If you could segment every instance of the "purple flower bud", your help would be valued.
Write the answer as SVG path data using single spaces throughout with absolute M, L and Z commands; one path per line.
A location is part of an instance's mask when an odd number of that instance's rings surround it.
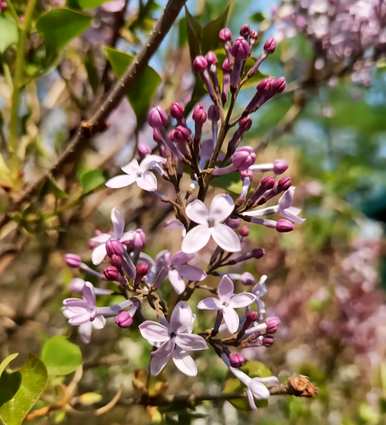
M 252 170 L 251 170 L 247 168 L 248 169 L 239 170 L 240 176 L 243 179 L 247 178 L 251 178 L 253 177 L 253 173 Z
M 207 53 L 205 57 L 209 65 L 213 65 L 217 64 L 217 58 L 216 54 L 212 51 L 207 52 Z
M 196 72 L 202 72 L 208 67 L 208 63 L 205 57 L 201 55 L 195 58 L 193 62 L 193 67 Z
M 243 24 L 240 29 L 240 35 L 245 38 L 248 38 L 249 34 L 250 36 L 251 30 L 250 28 L 249 25 L 245 24 Z
M 143 143 L 139 143 L 138 148 L 138 152 L 139 154 L 142 158 L 146 156 L 151 153 L 151 149 L 148 145 Z
M 255 311 L 251 310 L 246 313 L 246 319 L 250 324 L 254 322 L 258 319 L 258 313 Z
M 195 122 L 202 125 L 206 120 L 207 118 L 207 114 L 204 108 L 201 104 L 197 104 L 194 109 L 193 112 L 192 117 Z
M 0 0 L 0 12 L 4 12 L 2 11 L 6 10 L 7 6 L 7 1 L 5 0 Z
M 220 119 L 220 115 L 218 107 L 215 105 L 211 105 L 208 110 L 208 118 L 212 121 L 217 121 Z
M 273 162 L 273 170 L 275 174 L 279 175 L 285 172 L 288 168 L 288 163 L 287 161 L 278 159 Z
M 119 312 L 115 318 L 115 324 L 121 328 L 127 328 L 131 326 L 133 322 L 133 318 L 129 313 L 129 312 L 122 310 L 123 311 Z
M 166 113 L 160 106 L 156 106 L 152 108 L 151 108 L 148 114 L 148 121 L 149 125 L 153 128 L 162 128 L 166 126 L 168 121 L 168 118 Z
M 278 191 L 284 191 L 288 189 L 292 185 L 292 181 L 290 177 L 281 177 L 279 180 L 277 185 Z
M 111 239 L 106 242 L 106 251 L 108 256 L 111 257 L 112 255 L 123 256 L 123 255 L 125 251 L 124 245 L 118 240 L 115 240 Z
M 141 262 L 136 265 L 136 273 L 141 277 L 146 275 L 149 271 L 150 267 L 148 263 L 146 262 Z
M 70 253 L 66 253 L 68 254 L 65 254 L 64 258 L 67 265 L 68 266 L 72 268 L 79 268 L 81 264 L 81 257 L 75 254 Z
M 230 41 L 232 37 L 232 33 L 230 29 L 226 27 L 223 27 L 219 32 L 218 36 L 221 41 L 224 42 Z
M 260 185 L 263 190 L 268 190 L 273 188 L 275 184 L 275 180 L 274 177 L 270 176 L 264 176 L 260 181 Z
M 230 50 L 231 54 L 238 60 L 244 60 L 249 56 L 250 52 L 250 46 L 248 42 L 242 37 L 238 37 L 234 42 Z
M 272 37 L 265 42 L 264 46 L 264 50 L 267 54 L 271 54 L 275 51 L 276 47 L 276 40 Z
M 286 87 L 286 81 L 284 77 L 279 77 L 281 78 L 275 78 L 273 82 L 273 87 L 274 93 L 280 93 L 284 91 Z
M 187 128 L 187 127 L 180 125 L 176 127 L 174 135 L 174 140 L 178 142 L 184 142 L 188 141 L 191 133 L 190 129 Z
M 271 346 L 274 342 L 274 337 L 271 335 L 265 335 L 263 338 L 262 344 L 267 347 Z
M 126 243 L 129 249 L 136 250 L 142 250 L 145 245 L 146 241 L 146 234 L 140 227 L 133 232 L 133 235 L 130 240 Z
M 229 358 L 230 364 L 232 367 L 239 368 L 243 366 L 246 362 L 246 360 L 244 356 L 240 353 L 239 353 L 234 352 L 229 354 Z
M 123 260 L 122 256 L 113 254 L 110 258 L 110 261 L 113 266 L 120 267 L 123 265 Z
M 273 333 L 277 332 L 278 329 L 280 324 L 280 320 L 278 317 L 274 316 L 267 318 L 266 323 L 267 328 L 266 332 L 269 334 L 273 334 Z
M 233 229 L 237 229 L 240 225 L 241 221 L 241 219 L 237 218 L 228 218 L 226 221 L 226 225 L 227 225 Z
M 228 73 L 230 73 L 232 70 L 232 64 L 228 58 L 225 58 L 222 64 L 222 68 L 223 72 Z
M 170 110 L 170 112 L 173 118 L 180 120 L 183 118 L 184 118 L 184 107 L 179 102 L 175 102 L 171 105 Z
M 113 265 L 109 265 L 111 266 L 107 266 L 103 271 L 103 273 L 106 279 L 110 281 L 119 281 L 121 277 L 121 274 L 117 267 Z
M 252 42 L 255 42 L 257 39 L 259 35 L 257 31 L 253 30 L 252 29 L 249 36 Z
M 256 155 L 252 147 L 247 146 L 243 146 L 236 149 L 234 153 L 231 158 L 232 162 L 233 165 L 240 171 L 248 169 L 255 161 L 256 159 Z
M 238 231 L 240 235 L 240 236 L 245 237 L 247 237 L 249 234 L 249 229 L 247 225 L 243 225 Z
M 158 128 L 154 128 L 153 131 L 153 140 L 157 143 L 161 143 L 163 142 L 163 138 L 161 133 L 159 129 Z
M 266 252 L 262 249 L 260 248 L 256 248 L 251 251 L 251 257 L 258 259 L 263 257 L 265 253 Z
M 281 233 L 290 232 L 294 229 L 294 225 L 289 221 L 285 219 L 279 219 L 276 224 L 276 230 Z
M 252 125 L 252 121 L 250 117 L 248 116 L 244 116 L 246 117 L 242 117 L 239 121 L 239 127 L 242 132 L 248 131 L 251 127 Z

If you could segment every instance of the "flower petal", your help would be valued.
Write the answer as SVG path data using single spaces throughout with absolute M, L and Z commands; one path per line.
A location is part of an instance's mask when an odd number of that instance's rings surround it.
M 197 308 L 203 310 L 218 310 L 222 309 L 222 305 L 220 301 L 216 298 L 212 297 L 209 297 L 202 300 L 197 304 Z
M 235 310 L 233 308 L 229 307 L 225 307 L 224 309 L 223 307 L 223 318 L 226 325 L 230 333 L 233 333 L 237 332 L 239 325 L 239 317 Z
M 260 381 L 260 378 L 252 378 L 248 385 L 248 389 L 253 393 L 254 398 L 260 400 L 264 399 L 268 399 L 270 395 L 270 393 L 266 386 Z
M 192 351 L 203 350 L 208 348 L 207 344 L 204 338 L 198 335 L 187 333 L 178 333 L 175 340 L 177 345 L 182 349 L 186 351 Z
M 127 174 L 133 176 L 134 179 L 134 181 L 138 172 L 141 172 L 141 168 L 139 165 L 138 161 L 135 159 L 134 158 L 131 162 L 121 168 L 122 171 Z
M 292 206 L 294 198 L 295 192 L 295 188 L 296 187 L 292 186 L 290 188 L 286 190 L 280 198 L 278 202 L 278 203 L 280 210 L 283 210 L 288 208 Z
M 241 247 L 240 240 L 237 234 L 228 226 L 224 224 L 218 223 L 212 228 L 211 234 L 213 238 L 217 244 L 227 252 L 237 252 L 241 251 Z
M 90 321 L 90 314 L 88 311 L 84 310 L 81 313 L 76 315 L 72 313 L 70 319 L 69 317 L 68 323 L 73 326 L 79 326 L 85 323 L 91 322 Z
M 119 240 L 122 236 L 124 232 L 125 224 L 125 222 L 122 213 L 117 208 L 113 208 L 111 212 L 111 219 L 113 227 L 112 236 L 113 239 L 115 239 Z
M 131 175 L 122 174 L 114 177 L 108 180 L 105 184 L 107 187 L 115 189 L 116 188 L 121 188 L 126 187 L 132 184 L 135 180 L 135 176 Z
M 144 159 L 141 162 L 140 167 L 143 171 L 147 171 L 153 169 L 154 167 L 157 168 L 162 164 L 166 163 L 166 159 L 158 155 L 146 155 Z
M 179 301 L 176 305 L 171 315 L 170 320 L 169 331 L 174 332 L 178 331 L 181 332 L 191 332 L 192 328 L 193 320 L 193 314 L 191 309 L 189 305 L 183 301 Z
M 93 249 L 91 257 L 92 263 L 95 265 L 99 265 L 103 261 L 107 254 L 106 252 L 106 248 L 105 244 L 101 244 L 99 245 Z
M 87 304 L 87 307 L 91 309 L 95 308 L 96 304 L 96 299 L 95 292 L 93 284 L 87 281 L 85 281 L 85 283 L 82 289 L 82 293 L 83 297 Z
M 180 294 L 185 290 L 186 286 L 184 281 L 177 270 L 169 270 L 168 275 L 168 277 L 170 282 L 177 294 Z
M 186 208 L 186 214 L 190 220 L 191 220 L 196 223 L 201 224 L 206 224 L 208 220 L 209 216 L 209 212 L 208 209 L 205 204 L 201 201 L 197 199 L 195 199 L 195 200 L 188 204 Z
M 186 264 L 187 265 L 182 265 L 177 267 L 177 269 L 179 273 L 184 279 L 194 281 L 200 281 L 204 280 L 207 276 L 205 272 L 200 269 L 200 268 Z
M 167 327 L 157 322 L 148 320 L 139 325 L 139 330 L 142 336 L 146 339 L 152 344 L 155 345 L 161 342 L 161 343 L 169 340 L 169 335 Z
M 176 367 L 183 373 L 188 376 L 196 376 L 198 372 L 197 367 L 193 358 L 189 355 L 185 353 L 175 354 L 177 353 L 175 353 L 172 358 L 173 361 Z
M 234 284 L 233 282 L 228 275 L 224 275 L 221 279 L 217 289 L 217 292 L 220 300 L 225 301 L 230 301 L 231 298 L 234 294 Z
M 168 362 L 174 350 L 175 345 L 172 340 L 168 340 L 161 345 L 158 349 L 151 354 L 152 358 L 151 357 L 150 371 L 151 375 L 156 376 L 161 372 Z
M 252 391 L 248 388 L 247 391 L 247 396 L 250 407 L 253 410 L 257 410 L 257 408 L 253 395 Z
M 250 293 L 244 292 L 245 293 L 236 294 L 231 297 L 231 303 L 230 303 L 233 308 L 242 308 L 246 307 L 255 301 L 255 297 L 254 295 Z
M 106 323 L 106 320 L 104 316 L 100 315 L 97 315 L 94 320 L 91 322 L 93 326 L 93 328 L 98 330 L 103 329 Z
M 80 337 L 83 342 L 87 344 L 90 343 L 92 334 L 92 326 L 91 322 L 87 322 L 80 325 L 78 330 L 79 332 Z
M 211 234 L 207 225 L 205 224 L 200 224 L 189 231 L 185 236 L 182 242 L 181 248 L 183 252 L 188 253 L 194 253 L 202 249 L 208 243 Z
M 211 203 L 209 210 L 209 217 L 217 222 L 222 222 L 226 220 L 231 214 L 234 209 L 234 204 L 233 200 L 231 196 L 227 194 L 219 194 L 214 197 Z
M 108 233 L 102 233 L 95 236 L 93 237 L 89 240 L 91 245 L 94 247 L 101 244 L 106 243 L 111 237 L 112 236 Z
M 194 259 L 195 256 L 192 254 L 187 254 L 181 251 L 179 251 L 172 257 L 171 262 L 171 263 L 173 266 L 177 266 L 186 264 L 193 259 Z
M 144 190 L 152 192 L 157 190 L 157 181 L 156 177 L 153 173 L 149 171 L 145 171 L 141 177 L 137 178 L 136 182 L 139 187 Z

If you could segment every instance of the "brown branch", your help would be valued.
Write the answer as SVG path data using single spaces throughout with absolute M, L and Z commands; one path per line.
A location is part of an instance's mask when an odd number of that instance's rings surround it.
M 13 202 L 6 215 L 4 215 L 0 221 L 0 226 L 2 226 L 11 220 L 10 213 L 16 211 L 23 203 L 32 199 L 36 194 L 44 182 L 51 177 L 59 174 L 63 168 L 71 159 L 76 150 L 81 148 L 84 143 L 97 133 L 103 130 L 105 126 L 105 121 L 127 93 L 128 89 L 133 86 L 137 78 L 143 71 L 151 58 L 158 48 L 175 21 L 186 0 L 170 0 L 166 6 L 163 14 L 157 23 L 148 41 L 143 49 L 137 56 L 135 60 L 128 68 L 124 74 L 115 84 L 95 113 L 91 118 L 81 123 L 73 138 L 70 140 L 65 149 L 51 168 L 33 183 Z

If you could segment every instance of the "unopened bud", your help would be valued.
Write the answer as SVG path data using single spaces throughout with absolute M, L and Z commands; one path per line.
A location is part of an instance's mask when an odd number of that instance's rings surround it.
M 227 225 L 233 229 L 237 229 L 240 225 L 241 221 L 241 219 L 237 218 L 228 218 L 226 221 L 226 225 Z
M 233 367 L 238 368 L 242 367 L 246 362 L 246 360 L 244 356 L 240 353 L 239 353 L 233 352 L 235 353 L 230 353 L 229 356 L 230 365 Z
M 276 47 L 276 40 L 272 37 L 265 42 L 264 46 L 264 50 L 267 54 L 271 54 L 275 51 Z
M 230 41 L 232 37 L 232 33 L 230 29 L 226 27 L 223 27 L 219 32 L 218 36 L 221 41 L 225 42 Z
M 251 257 L 258 259 L 263 257 L 265 253 L 266 252 L 262 249 L 260 248 L 256 248 L 251 251 Z
M 117 267 L 121 267 L 123 263 L 123 258 L 122 256 L 113 254 L 110 258 L 110 261 L 112 265 Z
M 223 72 L 228 73 L 230 73 L 232 70 L 232 64 L 229 60 L 228 58 L 225 58 L 222 64 L 222 68 Z
M 193 67 L 196 72 L 203 72 L 208 67 L 208 63 L 205 57 L 201 55 L 195 58 L 193 62 Z
M 211 105 L 208 110 L 208 118 L 212 121 L 217 121 L 220 119 L 220 115 L 218 107 L 215 105 Z
M 250 323 L 251 323 L 255 322 L 258 318 L 258 313 L 255 311 L 251 310 L 246 313 L 246 320 Z
M 251 165 L 253 165 L 256 159 L 256 155 L 252 147 L 247 146 L 243 146 L 236 149 L 234 153 L 231 158 L 232 162 L 233 165 L 240 171 L 248 169 Z
M 144 231 L 140 228 L 139 228 L 134 231 L 132 236 L 130 240 L 129 240 L 127 244 L 130 249 L 138 250 L 138 251 L 143 249 L 145 245 L 146 241 L 146 235 Z
M 124 245 L 118 240 L 115 240 L 111 239 L 106 242 L 106 251 L 108 256 L 111 257 L 112 255 L 123 256 L 123 255 L 125 251 Z
M 277 187 L 279 191 L 284 191 L 290 188 L 292 184 L 292 181 L 290 177 L 281 177 L 278 182 Z
M 178 126 L 177 126 L 172 134 L 172 140 L 179 142 L 184 142 L 188 141 L 190 136 L 191 132 L 187 127 L 180 125 Z
M 250 117 L 248 116 L 244 116 L 246 117 L 242 117 L 239 121 L 239 127 L 242 132 L 248 131 L 251 127 L 252 125 L 252 121 Z
M 201 104 L 197 104 L 194 109 L 193 112 L 192 117 L 194 121 L 198 124 L 203 125 L 207 118 L 207 114 L 204 108 Z
M 138 146 L 138 151 L 139 155 L 143 158 L 151 153 L 151 149 L 147 144 L 141 143 Z
M 238 60 L 244 60 L 249 56 L 250 52 L 250 46 L 248 42 L 242 37 L 238 37 L 234 42 L 230 50 L 231 54 Z
M 278 317 L 274 316 L 267 318 L 266 323 L 267 328 L 266 331 L 268 334 L 272 334 L 277 332 L 278 329 L 280 324 L 280 320 Z
M 274 337 L 271 335 L 266 335 L 263 337 L 262 344 L 267 347 L 271 346 L 274 342 Z
M 160 106 L 156 106 L 152 108 L 151 108 L 148 114 L 148 122 L 151 127 L 156 128 L 161 128 L 166 126 L 168 121 L 168 118 L 166 113 Z
M 104 270 L 103 273 L 106 279 L 110 281 L 119 281 L 121 276 L 121 274 L 117 267 L 112 265 L 109 265 L 111 266 L 107 266 Z
M 68 254 L 65 254 L 64 258 L 67 265 L 68 266 L 72 268 L 79 268 L 81 264 L 81 257 L 75 254 L 70 253 L 66 253 Z
M 173 118 L 180 120 L 184 117 L 184 107 L 179 102 L 174 102 L 171 106 L 170 108 L 170 112 Z
M 136 273 L 140 276 L 145 276 L 149 271 L 150 267 L 148 263 L 146 262 L 141 262 L 136 265 Z
M 273 170 L 275 174 L 279 175 L 285 172 L 288 168 L 288 163 L 287 161 L 278 159 L 273 162 Z
M 247 225 L 243 225 L 238 231 L 240 235 L 240 236 L 245 237 L 247 237 L 249 234 L 249 229 Z
M 119 312 L 115 318 L 115 324 L 121 328 L 127 328 L 131 326 L 133 322 L 133 318 L 129 313 L 129 312 L 122 310 L 123 311 Z
M 250 27 L 248 26 L 250 25 L 244 24 L 243 24 L 240 29 L 240 35 L 244 37 L 244 38 L 248 38 L 249 34 L 250 36 L 251 31 Z
M 294 228 L 294 225 L 289 221 L 285 219 L 279 219 L 276 224 L 276 230 L 281 233 L 291 232 Z
M 216 54 L 212 51 L 209 51 L 206 55 L 205 57 L 209 65 L 213 65 L 217 64 L 217 58 Z
M 270 176 L 264 176 L 260 181 L 260 185 L 262 190 L 268 190 L 273 188 L 275 184 L 275 180 L 274 177 Z

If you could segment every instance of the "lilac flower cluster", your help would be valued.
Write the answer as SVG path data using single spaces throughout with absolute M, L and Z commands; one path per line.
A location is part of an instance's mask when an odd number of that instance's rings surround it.
M 261 258 L 265 254 L 261 248 L 250 248 L 248 226 L 256 224 L 282 232 L 292 231 L 295 225 L 303 222 L 299 210 L 293 206 L 295 189 L 290 178 L 282 175 L 289 168 L 286 161 L 278 159 L 270 163 L 256 164 L 256 153 L 251 146 L 241 145 L 243 137 L 252 125 L 251 115 L 273 97 L 285 89 L 285 78 L 270 77 L 258 83 L 255 94 L 242 112 L 236 115 L 234 108 L 240 90 L 246 82 L 256 74 L 260 65 L 275 49 L 276 41 L 269 38 L 259 56 L 253 58 L 252 51 L 257 41 L 257 33 L 244 24 L 236 40 L 228 28 L 220 30 L 219 38 L 224 45 L 224 58 L 221 65 L 214 51 L 194 58 L 193 66 L 207 90 L 211 102 L 207 108 L 202 104 L 195 105 L 189 121 L 184 106 L 176 102 L 171 105 L 169 114 L 159 105 L 149 111 L 148 122 L 152 128 L 155 147 L 140 145 L 138 149 L 140 160 L 134 159 L 122 168 L 123 173 L 108 180 L 106 186 L 113 189 L 136 186 L 171 206 L 175 216 L 164 225 L 182 230 L 182 241 L 178 252 L 162 251 L 153 258 L 145 252 L 148 236 L 143 229 L 126 229 L 123 215 L 116 207 L 111 211 L 112 232 L 99 233 L 90 239 L 91 259 L 94 266 L 104 265 L 101 272 L 87 265 L 75 254 L 66 254 L 67 264 L 99 279 L 103 288 L 77 278 L 72 284 L 72 289 L 82 293 L 82 298 L 64 299 L 63 312 L 72 326 L 79 326 L 80 335 L 85 342 L 90 342 L 92 330 L 102 329 L 111 317 L 120 328 L 138 326 L 139 332 L 153 347 L 150 364 L 151 374 L 158 375 L 170 360 L 184 375 L 195 376 L 198 372 L 192 353 L 211 348 L 224 362 L 231 372 L 246 385 L 251 408 L 256 408 L 255 399 L 269 398 L 269 386 L 277 383 L 277 378 L 251 378 L 239 369 L 246 362 L 239 350 L 248 347 L 271 346 L 280 322 L 277 317 L 268 317 L 264 301 L 266 276 L 257 281 L 251 273 L 239 271 L 245 261 Z M 194 329 L 195 315 L 187 301 L 197 302 L 197 290 L 209 292 L 210 296 L 198 300 L 196 309 L 207 311 L 207 319 L 214 323 L 209 329 L 198 331 Z M 215 180 L 233 172 L 240 180 L 240 193 L 236 196 L 216 190 Z M 125 301 L 111 306 L 97 306 L 96 296 L 115 292 L 123 296 Z M 164 288 L 168 281 L 176 293 L 170 299 L 166 297 Z M 190 178 L 189 190 L 183 190 L 181 182 L 183 176 Z M 150 307 L 155 317 L 146 319 Z M 248 287 L 249 291 L 239 291 L 241 286 Z M 165 197 L 173 191 L 174 199 Z M 217 289 L 210 285 L 218 280 Z
M 370 83 L 370 72 L 374 65 L 374 61 L 386 53 L 386 3 L 382 0 L 284 0 L 274 14 L 280 37 L 289 37 L 301 32 L 311 39 L 318 55 L 315 66 L 320 69 L 325 68 L 330 71 L 331 66 L 350 67 L 353 72 L 353 80 L 364 83 Z

